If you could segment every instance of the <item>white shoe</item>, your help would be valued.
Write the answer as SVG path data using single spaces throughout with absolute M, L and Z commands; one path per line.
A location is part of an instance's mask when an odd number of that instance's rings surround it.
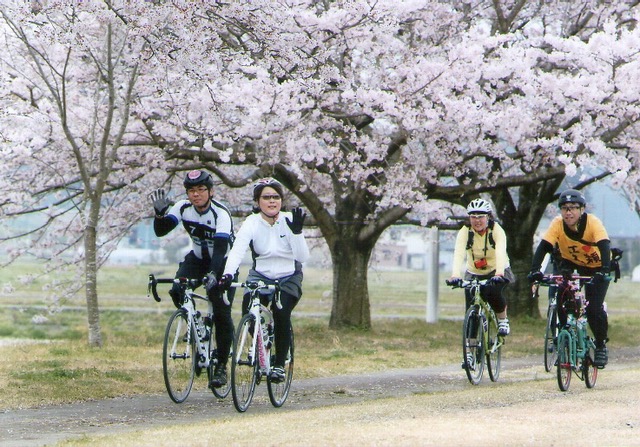
M 510 327 L 508 318 L 503 318 L 505 319 L 499 319 L 498 322 L 498 335 L 506 336 L 510 334 Z

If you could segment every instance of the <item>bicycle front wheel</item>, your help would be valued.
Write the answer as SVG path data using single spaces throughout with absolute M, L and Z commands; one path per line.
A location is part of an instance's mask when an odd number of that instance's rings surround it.
M 483 343 L 484 335 L 484 330 L 481 317 L 476 306 L 471 306 L 466 313 L 463 325 L 463 365 L 469 381 L 476 386 L 481 381 L 484 369 L 485 356 Z
M 166 328 L 163 346 L 163 372 L 166 389 L 171 399 L 177 403 L 182 403 L 186 400 L 192 388 L 195 372 L 197 359 L 197 355 L 194 332 L 193 328 L 189 328 L 189 323 L 187 312 L 183 309 L 179 309 L 173 313 L 169 320 Z
M 595 387 L 597 381 L 598 373 L 598 369 L 593 363 L 593 359 L 595 354 L 595 350 L 592 346 L 582 362 L 583 375 L 587 388 L 591 388 Z
M 486 357 L 487 367 L 490 379 L 494 382 L 498 381 L 501 367 L 501 352 L 503 340 L 502 338 L 498 337 L 497 324 L 496 320 L 489 322 L 487 329 L 487 337 L 488 343 L 486 349 Z
M 558 328 L 559 324 L 557 310 L 555 305 L 550 305 L 547 311 L 547 319 L 544 344 L 544 354 L 545 368 L 546 372 L 551 372 L 557 358 L 557 342 Z
M 288 355 L 284 365 L 285 377 L 282 381 L 277 383 L 271 380 L 269 376 L 267 376 L 267 384 L 269 397 L 271 402 L 274 407 L 281 407 L 287 399 L 291 385 L 294 367 L 294 337 L 293 328 L 291 328 L 290 337 L 290 345 Z
M 245 412 L 249 407 L 253 397 L 259 372 L 259 365 L 255 354 L 256 346 L 253 335 L 257 330 L 257 335 L 262 336 L 252 315 L 247 314 L 242 317 L 240 322 L 234 339 L 232 360 L 231 367 L 231 387 L 234 405 L 238 412 Z
M 558 351 L 557 366 L 557 379 L 558 385 L 561 391 L 567 391 L 569 388 L 572 373 L 571 358 L 571 338 L 568 332 L 563 331 L 558 335 L 557 344 Z

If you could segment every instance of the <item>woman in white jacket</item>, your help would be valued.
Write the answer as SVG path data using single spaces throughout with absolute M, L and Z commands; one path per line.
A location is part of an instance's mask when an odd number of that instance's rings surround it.
M 272 381 L 281 381 L 285 377 L 284 366 L 290 343 L 291 313 L 302 295 L 302 264 L 309 258 L 309 250 L 302 231 L 305 215 L 300 208 L 295 208 L 290 212 L 282 211 L 283 187 L 276 179 L 266 178 L 258 181 L 253 188 L 254 213 L 246 218 L 238 232 L 232 248 L 228 255 L 223 275 L 220 281 L 220 286 L 223 290 L 229 287 L 247 249 L 251 249 L 253 262 L 246 281 L 261 280 L 268 284 L 274 284 L 277 279 L 280 286 L 282 309 L 273 308 L 276 357 L 270 376 Z M 243 296 L 242 313 L 248 313 L 249 293 Z

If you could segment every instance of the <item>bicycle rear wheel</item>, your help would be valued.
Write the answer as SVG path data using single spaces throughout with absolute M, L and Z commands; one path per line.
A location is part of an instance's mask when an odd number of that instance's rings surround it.
M 557 359 L 557 339 L 559 322 L 558 319 L 557 309 L 555 305 L 550 305 L 547 311 L 547 320 L 545 334 L 544 351 L 545 370 L 550 373 Z
M 247 314 L 242 317 L 234 340 L 232 361 L 231 366 L 231 387 L 234 405 L 238 412 L 245 412 L 249 407 L 253 397 L 259 372 L 259 365 L 255 354 L 256 344 L 252 334 L 257 332 L 260 337 L 261 332 L 255 328 L 256 322 L 252 315 Z
M 215 368 L 217 364 L 217 350 L 215 338 L 215 331 L 213 327 L 210 336 L 209 345 L 210 361 L 208 369 L 207 367 L 208 381 L 211 384 Z M 229 378 L 226 384 L 220 387 L 210 387 L 213 394 L 218 398 L 222 399 L 226 398 L 231 390 L 230 365 L 231 361 L 227 361 L 226 366 L 226 376 Z M 233 354 L 230 354 L 230 359 Z
M 593 364 L 593 360 L 595 353 L 593 346 L 586 355 L 582 364 L 583 375 L 587 388 L 591 388 L 595 387 L 597 381 L 598 373 L 598 368 Z
M 483 344 L 484 330 L 479 312 L 477 306 L 471 306 L 466 313 L 463 325 L 463 341 L 462 339 L 464 368 L 467 375 L 468 379 L 472 384 L 476 385 L 481 381 L 484 369 L 485 356 Z
M 269 397 L 271 402 L 274 407 L 281 407 L 287 399 L 289 392 L 293 376 L 294 364 L 294 337 L 293 328 L 291 328 L 290 337 L 290 345 L 288 354 L 284 366 L 285 376 L 284 380 L 278 383 L 273 382 L 267 375 L 267 385 Z
M 197 358 L 194 329 L 189 327 L 187 312 L 183 309 L 179 309 L 173 313 L 169 320 L 166 328 L 163 346 L 163 372 L 166 389 L 171 399 L 177 403 L 182 403 L 186 400 L 192 388 L 195 373 Z
M 494 321 L 489 323 L 487 329 L 488 346 L 486 348 L 486 356 L 487 368 L 491 381 L 496 382 L 499 378 L 501 366 L 501 359 L 502 339 L 499 339 L 497 331 L 497 326 Z
M 561 391 L 568 391 L 572 375 L 571 358 L 570 336 L 565 330 L 559 333 L 557 341 L 558 354 L 557 365 L 557 379 L 558 385 Z

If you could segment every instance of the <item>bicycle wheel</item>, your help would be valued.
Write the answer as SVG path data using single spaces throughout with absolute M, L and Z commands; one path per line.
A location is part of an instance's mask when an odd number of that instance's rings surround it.
M 591 388 L 595 387 L 597 381 L 598 373 L 598 368 L 593 364 L 593 360 L 595 353 L 594 347 L 591 347 L 586 355 L 582 364 L 582 369 L 583 375 L 587 388 Z
M 468 379 L 472 384 L 476 385 L 481 381 L 484 369 L 485 356 L 482 342 L 484 335 L 484 330 L 480 315 L 476 306 L 472 306 L 468 310 L 465 316 L 463 327 L 463 358 L 464 366 Z
M 547 311 L 547 320 L 545 334 L 544 351 L 545 370 L 550 373 L 557 359 L 557 342 L 558 328 L 559 324 L 557 310 L 555 305 L 550 305 Z
M 558 385 L 561 391 L 567 391 L 570 385 L 572 369 L 571 364 L 571 358 L 570 335 L 565 331 L 561 331 L 558 336 L 557 345 L 558 358 L 557 365 L 557 377 Z
M 166 389 L 171 399 L 177 403 L 181 403 L 185 401 L 191 391 L 194 379 L 197 359 L 194 333 L 194 329 L 189 330 L 189 325 L 187 313 L 184 309 L 179 309 L 173 313 L 169 320 L 166 328 L 163 346 L 163 372 Z
M 488 323 L 487 333 L 488 344 L 486 348 L 486 356 L 487 368 L 491 381 L 495 382 L 499 379 L 501 364 L 501 358 L 502 340 L 498 337 L 496 320 Z
M 240 321 L 233 345 L 233 354 L 231 366 L 231 387 L 234 405 L 238 412 L 243 412 L 247 410 L 252 400 L 255 390 L 257 378 L 259 371 L 259 365 L 254 354 L 256 348 L 253 335 L 254 332 L 255 320 L 250 314 L 246 314 Z
M 276 383 L 271 381 L 268 375 L 267 378 L 267 385 L 269 397 L 271 402 L 274 407 L 281 407 L 287 399 L 289 392 L 293 376 L 294 364 L 294 337 L 293 328 L 291 328 L 290 337 L 290 347 L 284 367 L 285 373 L 285 378 L 282 382 Z
M 215 331 L 213 327 L 210 335 L 209 346 L 210 360 L 208 369 L 207 367 L 208 382 L 211 383 L 217 361 L 217 350 L 215 338 Z M 226 398 L 231 390 L 230 367 L 230 361 L 227 361 L 226 367 L 226 371 L 228 379 L 226 384 L 220 387 L 210 387 L 213 394 L 218 398 L 222 399 Z M 231 359 L 232 354 L 230 354 Z

